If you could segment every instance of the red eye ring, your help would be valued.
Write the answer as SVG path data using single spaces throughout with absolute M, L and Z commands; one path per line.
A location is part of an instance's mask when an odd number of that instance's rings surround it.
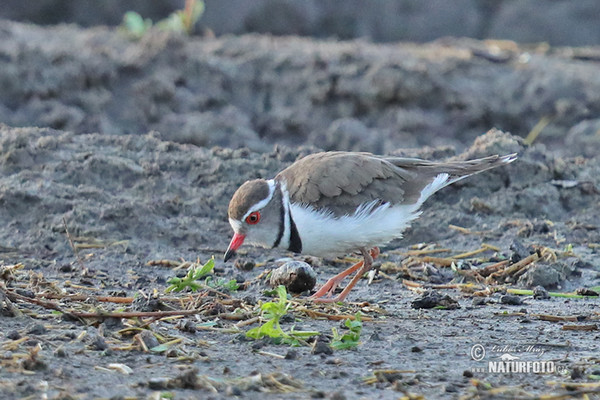
M 246 222 L 247 223 L 251 225 L 257 224 L 260 220 L 261 217 L 260 212 L 256 211 L 248 215 L 245 220 Z

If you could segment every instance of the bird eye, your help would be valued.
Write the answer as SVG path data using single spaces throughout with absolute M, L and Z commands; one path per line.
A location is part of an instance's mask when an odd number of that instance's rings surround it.
M 246 222 L 249 224 L 253 224 L 251 225 L 258 223 L 260 220 L 260 214 L 258 211 L 254 211 L 256 212 L 252 212 L 246 219 Z

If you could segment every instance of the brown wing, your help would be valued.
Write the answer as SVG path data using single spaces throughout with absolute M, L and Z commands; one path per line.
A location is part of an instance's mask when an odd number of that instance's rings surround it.
M 498 155 L 483 159 L 461 162 L 440 163 L 416 159 L 393 157 L 382 157 L 367 153 L 341 152 L 325 152 L 310 155 L 296 162 L 278 174 L 276 179 L 284 178 L 292 201 L 298 203 L 307 204 L 317 209 L 328 209 L 336 215 L 352 214 L 358 206 L 376 200 L 382 203 L 403 204 L 416 202 L 421 194 L 422 189 L 438 175 L 445 172 L 450 175 L 450 184 L 462 177 L 491 168 L 500 164 Z
M 285 178 L 291 201 L 310 205 L 317 209 L 327 208 L 337 215 L 352 214 L 359 205 L 376 200 L 383 202 L 402 203 L 405 194 L 404 183 L 414 178 L 412 173 L 397 167 L 384 159 L 368 153 L 327 152 L 310 155 L 298 161 L 280 173 L 276 178 Z

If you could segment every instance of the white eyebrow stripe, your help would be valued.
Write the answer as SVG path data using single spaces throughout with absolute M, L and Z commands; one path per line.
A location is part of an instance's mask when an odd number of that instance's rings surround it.
M 251 213 L 261 209 L 265 207 L 271 200 L 274 194 L 275 189 L 276 185 L 274 180 L 273 179 L 265 181 L 268 183 L 269 187 L 269 195 L 264 199 L 259 202 L 248 210 L 246 214 L 243 216 L 241 220 L 244 221 Z

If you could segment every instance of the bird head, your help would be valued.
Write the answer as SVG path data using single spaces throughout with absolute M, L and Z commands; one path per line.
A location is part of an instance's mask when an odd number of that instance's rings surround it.
M 276 183 L 272 180 L 256 179 L 244 183 L 235 193 L 230 201 L 228 210 L 229 222 L 235 232 L 224 256 L 225 261 L 229 260 L 243 243 L 247 243 L 264 247 L 274 247 L 277 243 L 283 229 L 281 225 L 283 208 L 280 191 L 276 190 Z

